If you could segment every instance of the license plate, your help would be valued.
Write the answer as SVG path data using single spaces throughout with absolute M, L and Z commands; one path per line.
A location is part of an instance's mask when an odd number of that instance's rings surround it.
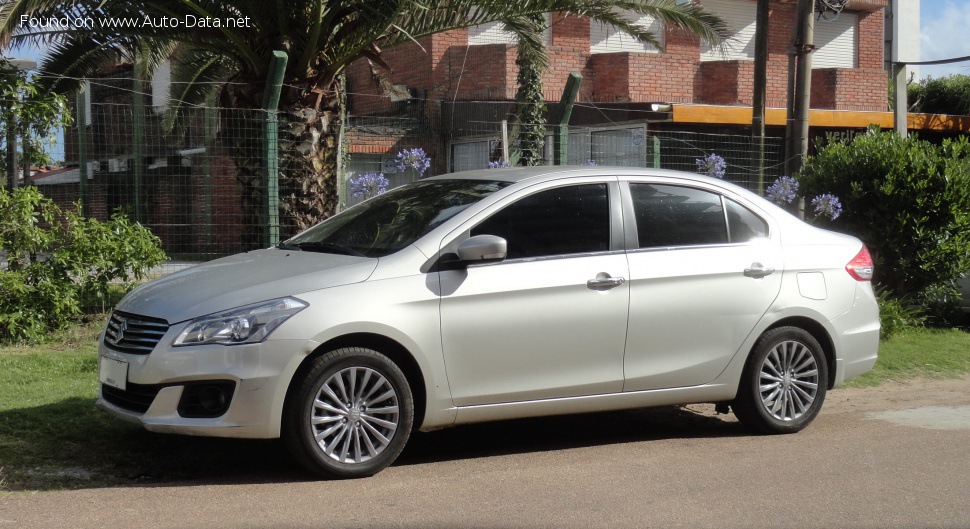
M 100 364 L 99 377 L 100 382 L 121 390 L 126 390 L 126 385 L 128 369 L 128 363 L 123 361 L 116 360 L 102 356 Z

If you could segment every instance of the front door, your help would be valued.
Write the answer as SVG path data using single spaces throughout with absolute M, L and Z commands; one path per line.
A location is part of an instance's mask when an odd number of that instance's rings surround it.
M 454 404 L 464 406 L 619 392 L 623 383 L 623 357 L 629 297 L 626 257 L 620 249 L 611 247 L 612 230 L 620 228 L 611 221 L 608 183 L 594 183 L 545 189 L 513 202 L 471 229 L 469 235 L 492 234 L 508 240 L 508 258 L 503 262 L 440 272 L 442 345 Z

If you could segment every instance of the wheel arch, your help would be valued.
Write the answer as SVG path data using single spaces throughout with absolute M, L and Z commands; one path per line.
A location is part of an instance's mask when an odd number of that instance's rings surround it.
M 335 337 L 321 344 L 303 360 L 291 379 L 293 381 L 301 380 L 312 368 L 313 360 L 333 350 L 349 347 L 359 347 L 371 349 L 386 356 L 399 367 L 404 374 L 410 387 L 414 401 L 414 429 L 420 428 L 425 418 L 427 398 L 424 374 L 411 352 L 404 346 L 391 338 L 375 333 L 358 332 Z M 291 382 L 287 390 L 284 408 L 290 405 L 295 388 L 297 384 Z
M 836 379 L 836 354 L 834 342 L 825 327 L 815 320 L 804 316 L 790 316 L 775 322 L 763 332 L 767 332 L 776 328 L 789 326 L 800 328 L 812 335 L 822 348 L 826 359 L 828 375 L 827 378 L 827 389 L 833 389 Z M 748 353 L 750 357 L 753 350 Z

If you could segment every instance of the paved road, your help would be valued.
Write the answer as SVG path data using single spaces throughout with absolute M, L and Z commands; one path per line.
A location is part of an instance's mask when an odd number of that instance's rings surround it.
M 817 421 L 800 435 L 752 437 L 729 416 L 715 416 L 709 405 L 478 425 L 419 435 L 395 466 L 370 479 L 339 482 L 311 482 L 294 466 L 270 471 L 242 463 L 238 474 L 202 481 L 50 493 L 19 493 L 0 496 L 0 526 L 49 528 L 314 527 L 690 527 L 955 527 L 970 528 L 970 377 L 960 380 L 833 391 Z

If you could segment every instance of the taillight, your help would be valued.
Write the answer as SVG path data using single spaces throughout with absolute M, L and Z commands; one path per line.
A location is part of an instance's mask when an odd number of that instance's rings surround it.
M 872 258 L 866 246 L 864 244 L 861 250 L 857 254 L 845 267 L 848 274 L 858 281 L 869 281 L 873 278 L 874 264 Z

